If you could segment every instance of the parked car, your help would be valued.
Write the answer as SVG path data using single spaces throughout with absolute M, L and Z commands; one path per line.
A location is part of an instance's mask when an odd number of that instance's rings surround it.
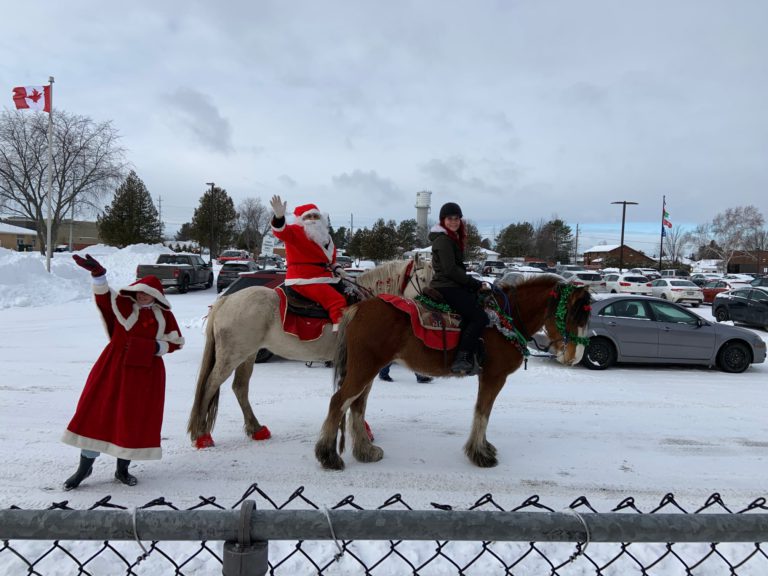
M 704 319 L 678 304 L 652 297 L 634 296 L 613 296 L 593 302 L 588 329 L 590 340 L 581 362 L 586 368 L 598 370 L 606 369 L 618 363 L 677 364 L 698 364 L 717 367 L 726 372 L 740 373 L 744 371 L 753 363 L 763 363 L 766 358 L 766 342 L 752 331 L 742 328 L 711 322 Z
M 487 276 L 494 275 L 503 275 L 507 270 L 507 266 L 503 261 L 493 260 L 486 260 L 481 267 L 480 273 Z
M 571 272 L 582 271 L 587 271 L 583 266 L 574 264 L 559 264 L 555 266 L 556 273 L 561 274 L 567 271 Z
M 724 274 L 723 279 L 734 282 L 749 283 L 753 281 L 754 277 L 748 274 L 739 274 L 736 273 L 732 274 Z
M 560 274 L 567 282 L 576 286 L 587 286 L 590 292 L 595 293 L 604 293 L 608 291 L 604 279 L 598 272 L 586 271 L 564 271 Z
M 710 273 L 696 273 L 691 275 L 689 279 L 693 282 L 700 287 L 713 280 L 718 280 L 722 278 L 722 274 Z
M 651 268 L 634 268 L 627 271 L 632 274 L 644 276 L 650 280 L 654 280 L 662 277 L 658 270 Z
M 738 283 L 721 279 L 717 280 L 712 280 L 701 287 L 705 303 L 712 303 L 717 294 L 738 288 L 748 286 L 744 283 Z
M 636 294 L 651 295 L 652 291 L 650 280 L 643 276 L 628 274 L 609 274 L 604 277 L 607 291 L 613 293 L 621 293 Z
M 259 271 L 261 269 L 260 265 L 256 262 L 248 260 L 234 260 L 230 261 L 226 261 L 221 268 L 217 277 L 216 284 L 217 292 L 221 292 L 236 280 L 243 273 Z
M 680 303 L 689 302 L 694 307 L 698 307 L 703 301 L 703 293 L 700 287 L 691 281 L 682 279 L 670 278 L 666 279 L 657 279 L 651 282 L 652 295 L 669 301 Z
M 768 286 L 768 276 L 764 276 L 756 278 L 750 282 L 750 285 L 754 287 L 764 287 Z
M 665 278 L 668 277 L 674 277 L 687 278 L 691 275 L 686 270 L 680 269 L 667 269 L 661 271 L 661 277 Z
M 748 286 L 719 294 L 715 297 L 712 307 L 712 313 L 718 322 L 730 320 L 760 327 L 768 330 L 768 288 Z
M 225 262 L 239 260 L 250 260 L 251 258 L 250 254 L 244 250 L 226 250 L 221 253 L 217 259 L 218 263 L 223 265 Z
M 202 285 L 207 289 L 213 285 L 214 275 L 209 262 L 205 262 L 201 256 L 197 254 L 182 253 L 160 254 L 155 264 L 141 264 L 137 266 L 136 275 L 137 279 L 150 275 L 156 276 L 161 282 L 164 287 L 175 287 L 179 293 L 186 293 L 191 286 Z

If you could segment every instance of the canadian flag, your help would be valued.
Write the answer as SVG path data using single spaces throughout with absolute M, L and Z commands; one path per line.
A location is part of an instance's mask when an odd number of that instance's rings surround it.
M 13 99 L 17 109 L 29 109 L 38 111 L 42 111 L 50 113 L 51 109 L 51 105 L 50 86 L 28 86 L 24 87 L 13 87 Z

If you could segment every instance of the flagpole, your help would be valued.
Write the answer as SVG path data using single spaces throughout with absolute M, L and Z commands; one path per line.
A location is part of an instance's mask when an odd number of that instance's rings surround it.
M 54 77 L 49 75 L 49 90 L 50 104 L 48 130 L 48 163 L 47 186 L 48 190 L 47 207 L 48 214 L 47 219 L 46 252 L 46 269 L 50 274 L 51 268 L 52 246 L 52 193 L 53 159 L 52 147 L 53 109 L 53 89 Z
M 663 244 L 665 233 L 664 229 L 665 209 L 665 194 L 663 197 L 662 215 L 661 224 L 660 251 L 659 260 L 659 273 L 661 273 L 662 268 L 663 248 Z

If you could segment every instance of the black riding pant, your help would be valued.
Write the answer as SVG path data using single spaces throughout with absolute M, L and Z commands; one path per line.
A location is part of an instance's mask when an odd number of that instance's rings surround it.
M 463 288 L 437 288 L 449 306 L 462 317 L 462 333 L 457 351 L 477 352 L 480 337 L 484 328 L 489 324 L 489 320 L 485 312 L 477 302 L 477 295 Z

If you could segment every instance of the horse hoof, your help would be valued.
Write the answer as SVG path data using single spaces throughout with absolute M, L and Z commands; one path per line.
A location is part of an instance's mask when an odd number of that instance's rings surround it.
M 211 434 L 205 434 L 198 437 L 195 441 L 195 447 L 198 449 L 202 449 L 216 446 Z
M 370 445 L 367 450 L 361 451 L 353 451 L 353 456 L 360 462 L 366 463 L 377 462 L 383 459 L 384 453 L 383 449 L 379 447 L 374 445 Z
M 372 430 L 366 420 L 365 422 L 364 420 L 365 430 L 368 437 L 369 441 L 373 442 L 375 438 L 374 437 Z
M 259 430 L 251 435 L 252 440 L 260 441 L 267 440 L 271 438 L 271 432 L 267 426 L 262 426 Z

